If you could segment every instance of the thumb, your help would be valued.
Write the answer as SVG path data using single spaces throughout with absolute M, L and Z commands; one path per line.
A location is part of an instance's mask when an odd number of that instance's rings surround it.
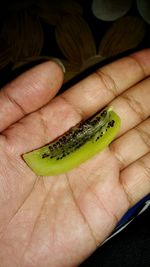
M 4 130 L 13 123 L 25 116 L 25 115 L 34 111 L 38 109 L 50 101 L 55 95 L 58 91 L 63 81 L 63 75 L 62 68 L 57 63 L 52 61 L 47 61 L 49 62 L 42 63 L 27 71 L 1 89 L 0 94 L 0 132 Z

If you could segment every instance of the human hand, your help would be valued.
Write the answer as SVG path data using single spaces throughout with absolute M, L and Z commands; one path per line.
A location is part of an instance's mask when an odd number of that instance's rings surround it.
M 63 76 L 61 69 L 53 62 L 47 62 L 35 67 L 23 74 L 0 91 L 0 174 L 0 257 L 1 267 L 66 267 L 77 266 L 93 252 L 108 236 L 126 211 L 150 191 L 150 117 L 150 77 L 150 49 L 136 53 L 103 67 L 99 70 L 57 97 L 54 97 L 62 84 Z M 63 133 L 82 119 L 88 118 L 107 104 L 111 104 L 116 112 L 120 116 L 122 124 L 119 134 L 109 147 L 91 159 L 65 174 L 52 177 L 39 177 L 32 172 L 22 159 L 21 154 L 44 145 Z

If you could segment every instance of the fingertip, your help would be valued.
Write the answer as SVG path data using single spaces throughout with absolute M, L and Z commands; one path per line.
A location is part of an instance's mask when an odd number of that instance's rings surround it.
M 35 110 L 36 110 L 50 101 L 57 93 L 61 87 L 63 82 L 64 75 L 63 74 L 62 68 L 56 62 L 52 61 L 47 61 L 45 62 L 37 65 L 31 69 L 25 72 L 9 84 L 6 86 L 5 90 L 9 96 L 15 100 L 15 102 L 19 103 L 20 106 L 22 106 L 26 113 L 29 113 Z
M 54 98 L 57 93 L 61 87 L 63 82 L 64 75 L 63 73 L 61 64 L 55 61 L 46 61 L 46 62 L 39 64 L 23 73 L 4 87 L 1 91 L 0 96 L 0 102 L 1 112 L 0 116 L 1 122 L 0 130 L 3 130 L 19 119 L 21 119 L 24 115 L 35 111 L 45 105 Z
M 65 67 L 62 61 L 58 58 L 51 58 L 51 61 L 57 63 L 59 67 L 60 67 L 64 74 L 66 71 Z
M 54 80 L 54 84 L 59 84 L 59 88 L 62 84 L 64 79 L 65 68 L 63 64 L 60 59 L 55 58 L 51 58 L 50 60 L 44 62 L 37 65 L 33 68 L 29 70 L 30 71 L 34 73 L 35 72 L 36 76 L 38 73 L 38 77 L 35 77 L 38 79 L 39 77 L 43 82 L 45 77 L 45 82 L 50 82 L 51 84 L 52 80 Z M 27 72 L 28 74 L 28 70 Z

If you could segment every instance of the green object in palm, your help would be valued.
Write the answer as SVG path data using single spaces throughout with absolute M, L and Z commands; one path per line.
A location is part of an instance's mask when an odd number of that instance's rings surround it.
M 82 122 L 72 128 L 52 142 L 40 148 L 30 152 L 24 154 L 23 157 L 25 161 L 28 165 L 36 174 L 41 175 L 55 175 L 59 174 L 64 173 L 78 166 L 82 163 L 89 159 L 101 151 L 110 144 L 120 129 L 120 125 L 121 121 L 117 114 L 113 111 L 111 107 L 107 107 L 99 113 L 90 119 L 84 122 Z

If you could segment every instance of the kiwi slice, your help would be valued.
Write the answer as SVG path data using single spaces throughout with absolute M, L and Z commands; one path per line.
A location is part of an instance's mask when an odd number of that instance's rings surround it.
M 38 175 L 46 176 L 49 175 L 56 175 L 64 173 L 78 166 L 82 163 L 89 159 L 93 156 L 98 153 L 111 143 L 111 142 L 119 131 L 121 121 L 117 114 L 113 111 L 111 107 L 106 107 L 99 113 L 93 117 L 85 121 L 80 123 L 73 127 L 61 136 L 56 139 L 50 143 L 40 148 L 24 154 L 23 158 L 29 167 Z

